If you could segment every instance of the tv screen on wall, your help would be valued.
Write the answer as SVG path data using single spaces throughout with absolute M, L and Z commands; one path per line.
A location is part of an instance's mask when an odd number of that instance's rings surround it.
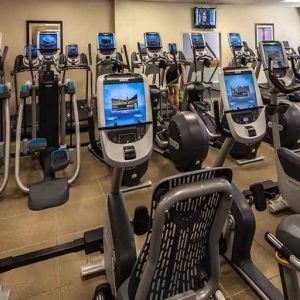
M 197 7 L 195 8 L 194 9 L 194 26 L 197 28 L 216 28 L 216 8 L 201 8 Z

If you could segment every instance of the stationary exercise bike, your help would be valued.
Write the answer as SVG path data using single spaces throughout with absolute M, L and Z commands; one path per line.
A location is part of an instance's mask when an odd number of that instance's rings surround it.
M 94 300 L 103 299 L 207 299 L 225 299 L 218 289 L 219 267 L 219 255 L 218 247 L 220 235 L 231 204 L 231 170 L 223 168 L 211 169 L 186 173 L 168 178 L 159 183 L 153 194 L 150 225 L 148 231 L 146 241 L 138 257 L 133 235 L 120 188 L 123 168 L 136 165 L 149 158 L 152 151 L 152 123 L 150 93 L 144 76 L 137 74 L 118 74 L 99 77 L 97 82 L 98 124 L 104 156 L 108 163 L 114 167 L 114 171 L 112 179 L 112 190 L 107 200 L 106 217 L 103 236 L 104 240 L 104 266 L 108 283 L 98 286 L 95 292 Z M 126 100 L 126 110 L 123 105 L 124 99 L 131 99 L 129 104 Z M 120 91 L 123 98 L 116 98 Z

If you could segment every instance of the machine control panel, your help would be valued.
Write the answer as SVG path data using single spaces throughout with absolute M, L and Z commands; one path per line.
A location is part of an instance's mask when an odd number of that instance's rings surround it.
M 142 139 L 145 135 L 147 129 L 146 124 L 145 124 L 134 127 L 123 129 L 109 131 L 107 135 L 111 142 L 115 143 L 116 144 L 124 144 L 133 143 Z

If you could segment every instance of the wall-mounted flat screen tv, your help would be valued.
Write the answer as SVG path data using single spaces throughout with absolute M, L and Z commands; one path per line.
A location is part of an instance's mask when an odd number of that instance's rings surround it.
M 216 28 L 216 8 L 201 8 L 197 7 L 195 8 L 194 9 L 194 24 L 195 28 Z

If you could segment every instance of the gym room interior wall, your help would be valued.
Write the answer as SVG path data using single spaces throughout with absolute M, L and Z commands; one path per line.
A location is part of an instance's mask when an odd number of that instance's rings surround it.
M 120 45 L 126 42 L 130 51 L 136 51 L 138 41 L 143 41 L 143 33 L 147 31 L 157 31 L 161 33 L 163 42 L 165 49 L 169 42 L 177 42 L 179 49 L 182 49 L 182 32 L 202 31 L 193 27 L 193 19 L 192 8 L 196 6 L 201 6 L 201 3 L 185 3 L 153 2 L 122 0 L 115 0 L 115 25 L 116 37 Z M 279 40 L 288 40 L 294 48 L 300 46 L 300 20 L 298 10 L 295 8 L 276 5 L 257 5 L 253 6 L 237 5 L 217 5 L 217 27 L 214 31 L 221 33 L 222 39 L 222 60 L 223 66 L 227 65 L 232 55 L 228 44 L 227 35 L 230 32 L 238 32 L 242 35 L 243 39 L 249 43 L 250 47 L 255 47 L 255 23 L 275 23 L 275 38 Z
M 15 57 L 22 53 L 26 40 L 26 20 L 59 20 L 63 21 L 64 41 L 64 45 L 75 43 L 79 44 L 81 51 L 87 53 L 88 43 L 92 43 L 93 55 L 93 60 L 95 60 L 97 46 L 97 33 L 103 31 L 114 31 L 114 13 L 112 0 L 62 0 L 58 1 L 48 0 L 1 0 L 0 19 L 0 31 L 3 32 L 3 44 L 9 46 L 9 52 L 6 65 L 6 75 L 7 81 L 14 81 L 10 76 L 10 72 L 13 67 Z M 76 86 L 79 99 L 84 96 L 84 79 L 75 82 L 81 82 L 80 86 Z M 79 74 L 77 70 L 75 76 L 74 72 L 70 78 L 84 78 L 84 74 Z M 14 100 L 13 96 L 11 102 L 13 106 Z M 28 79 L 28 75 L 22 78 Z

